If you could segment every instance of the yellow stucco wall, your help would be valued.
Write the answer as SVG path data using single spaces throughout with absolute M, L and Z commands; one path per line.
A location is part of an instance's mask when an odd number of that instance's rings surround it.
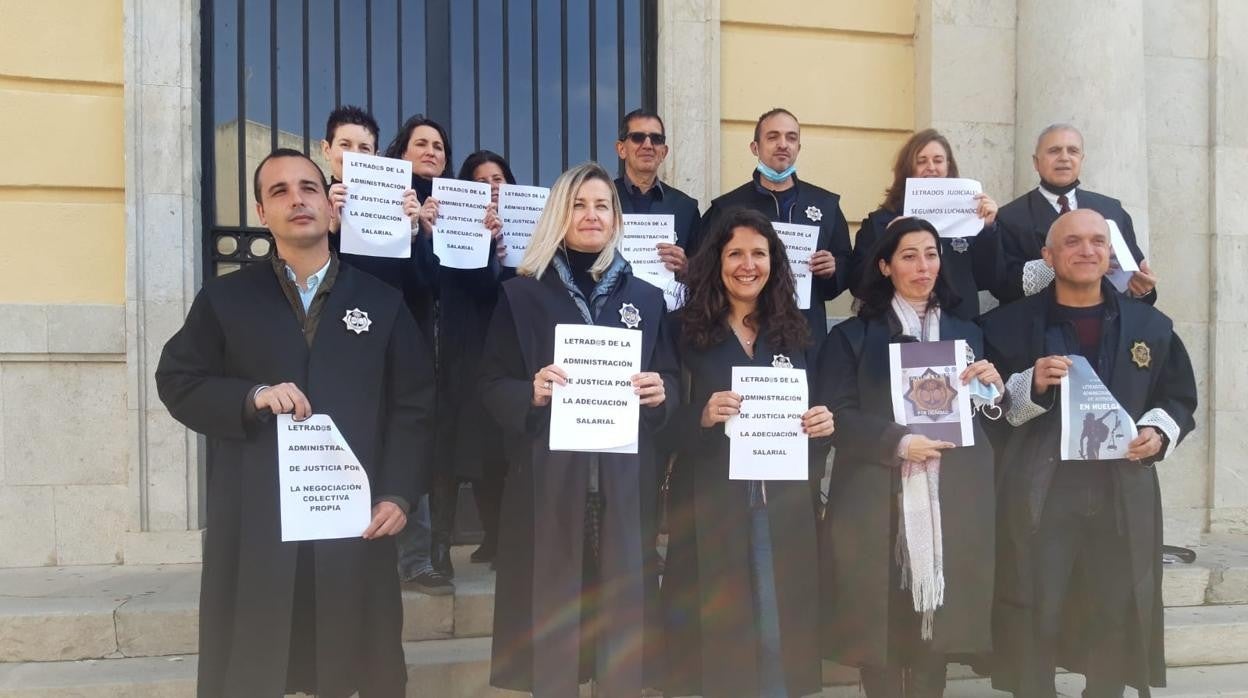
M 0 0 L 0 130 L 5 142 L 0 155 L 0 303 L 124 303 L 124 217 L 123 20 L 121 0 L 56 1 Z
M 877 207 L 889 182 L 893 156 L 915 128 L 914 59 L 915 7 L 913 0 L 772 0 L 723 0 L 721 8 L 721 181 L 725 191 L 736 186 L 752 173 L 755 161 L 748 148 L 757 116 L 780 105 L 795 113 L 802 125 L 802 148 L 798 162 L 798 176 L 838 193 L 853 233 L 865 214 Z M 832 310 L 845 315 L 849 304 L 838 299 Z

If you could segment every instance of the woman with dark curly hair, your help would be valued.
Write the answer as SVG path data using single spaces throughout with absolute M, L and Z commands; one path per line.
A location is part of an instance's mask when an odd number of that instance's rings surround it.
M 975 416 L 974 446 L 961 447 L 916 433 L 894 421 L 890 375 L 889 344 L 963 339 L 976 358 L 984 355 L 982 332 L 975 324 L 949 311 L 958 301 L 942 267 L 945 256 L 936 229 L 926 220 L 906 217 L 889 223 L 866 263 L 855 317 L 834 326 L 820 354 L 818 397 L 834 411 L 839 428 L 832 440 L 836 450 L 820 544 L 826 657 L 859 668 L 867 698 L 930 698 L 943 695 L 947 661 L 966 660 L 991 648 L 990 617 L 993 593 L 995 510 L 993 451 L 980 420 Z M 1006 390 L 994 365 L 982 359 L 970 363 L 960 377 L 960 390 L 974 378 L 1003 394 Z
M 807 322 L 796 306 L 794 282 L 785 248 L 766 216 L 752 210 L 732 209 L 718 219 L 689 265 L 686 305 L 667 318 L 677 342 L 687 382 L 686 396 L 667 435 L 676 452 L 670 506 L 668 560 L 663 590 L 667 616 L 669 669 L 665 691 L 670 695 L 700 694 L 708 698 L 748 695 L 770 698 L 807 695 L 822 690 L 818 645 L 815 515 L 806 481 L 747 481 L 729 479 L 729 441 L 724 424 L 739 412 L 742 397 L 731 390 L 733 366 L 770 366 L 805 372 L 810 337 Z M 833 432 L 832 414 L 820 404 L 809 408 L 802 416 L 802 430 L 815 442 L 810 449 L 813 460 L 826 456 L 826 440 Z

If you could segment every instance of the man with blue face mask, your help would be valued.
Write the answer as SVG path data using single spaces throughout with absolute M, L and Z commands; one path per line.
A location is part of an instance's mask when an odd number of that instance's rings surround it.
M 833 299 L 847 289 L 851 247 L 847 223 L 839 204 L 839 195 L 798 179 L 796 165 L 801 146 L 798 119 L 786 109 L 774 107 L 757 120 L 750 148 L 758 163 L 750 181 L 714 200 L 703 218 L 701 230 L 710 230 L 715 220 L 728 209 L 739 207 L 758 210 L 772 221 L 817 226 L 819 230 L 816 250 L 809 260 L 812 274 L 811 300 L 809 309 L 803 311 L 811 327 L 813 343 L 808 355 L 813 358 L 827 335 L 825 301 Z M 697 241 L 692 241 L 688 248 L 690 256 L 696 251 Z

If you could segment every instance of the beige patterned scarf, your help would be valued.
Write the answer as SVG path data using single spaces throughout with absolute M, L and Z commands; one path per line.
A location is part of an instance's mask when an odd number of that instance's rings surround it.
M 899 496 L 899 525 L 894 554 L 901 570 L 901 586 L 911 591 L 915 611 L 922 614 L 921 636 L 925 640 L 932 640 L 934 613 L 943 603 L 945 585 L 943 573 L 943 550 L 939 487 L 940 457 L 923 461 L 904 461 L 901 467 L 901 492 Z M 904 333 L 924 341 L 939 341 L 940 309 L 931 305 L 922 318 L 905 300 L 895 295 L 891 305 Z

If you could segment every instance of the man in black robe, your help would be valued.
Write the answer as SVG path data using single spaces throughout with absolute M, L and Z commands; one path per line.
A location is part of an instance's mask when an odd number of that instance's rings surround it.
M 809 309 L 802 311 L 809 322 L 814 343 L 807 353 L 808 365 L 815 365 L 819 349 L 828 334 L 825 301 L 832 300 L 848 288 L 849 263 L 852 251 L 847 222 L 840 208 L 840 195 L 796 178 L 796 164 L 801 147 L 799 122 L 787 109 L 777 108 L 764 113 L 757 121 L 750 150 L 759 161 L 750 181 L 714 200 L 703 217 L 701 230 L 711 230 L 715 220 L 729 208 L 742 207 L 759 211 L 775 222 L 818 226 L 819 230 L 815 252 L 809 259 L 812 278 Z M 686 249 L 696 254 L 697 241 Z
M 658 178 L 658 171 L 668 153 L 663 121 L 657 113 L 644 109 L 636 109 L 625 115 L 622 120 L 616 151 L 624 166 L 624 175 L 614 181 L 623 214 L 668 214 L 673 216 L 676 238 L 675 244 L 659 244 L 659 254 L 666 267 L 679 278 L 683 277 L 687 264 L 686 248 L 697 236 L 700 223 L 700 214 L 697 201 L 683 192 Z
M 1140 270 L 1133 274 L 1125 293 L 1153 305 L 1156 301 L 1155 278 L 1137 242 L 1132 220 L 1117 199 L 1080 188 L 1079 178 L 1085 152 L 1082 134 L 1070 124 L 1055 124 L 1044 129 L 1038 138 L 1032 162 L 1041 180 L 1037 187 L 1000 208 L 997 218 L 1006 265 L 1005 276 L 992 292 L 1004 304 L 1036 293 L 1051 283 L 1053 275 L 1040 256 L 1049 227 L 1062 213 L 1083 208 L 1094 210 L 1107 219 L 1115 221 Z
M 339 262 L 328 248 L 329 204 L 322 172 L 303 153 L 282 148 L 259 164 L 254 181 L 259 219 L 272 230 L 276 246 L 274 259 L 206 282 L 178 333 L 166 344 L 155 376 L 160 397 L 177 420 L 210 439 L 207 469 L 207 520 L 200 606 L 198 694 L 202 698 L 222 696 L 277 696 L 296 691 L 338 698 L 358 692 L 362 698 L 403 696 L 407 673 L 401 643 L 402 613 L 393 536 L 404 527 L 410 503 L 419 495 L 420 454 L 427 454 L 433 394 L 427 347 L 399 292 L 372 277 Z M 282 542 L 276 429 L 271 415 L 290 412 L 299 421 L 317 412 L 331 416 L 368 476 L 372 499 L 371 520 L 361 538 Z
M 1000 487 L 996 608 L 994 616 L 994 686 L 1027 697 L 1054 697 L 1054 671 L 1060 665 L 1087 675 L 1087 697 L 1121 696 L 1125 683 L 1136 687 L 1142 697 L 1165 681 L 1161 587 L 1162 514 L 1155 466 L 1195 427 L 1196 387 L 1189 357 L 1169 318 L 1149 305 L 1117 293 L 1104 278 L 1109 262 L 1109 228 L 1096 211 L 1078 210 L 1063 214 L 1051 228 L 1042 254 L 1056 281 L 1042 291 L 983 316 L 987 356 L 1008 379 L 1010 429 L 998 459 Z M 1061 409 L 1058 390 L 1074 353 L 1085 357 L 1139 429 L 1123 460 L 1060 461 Z

